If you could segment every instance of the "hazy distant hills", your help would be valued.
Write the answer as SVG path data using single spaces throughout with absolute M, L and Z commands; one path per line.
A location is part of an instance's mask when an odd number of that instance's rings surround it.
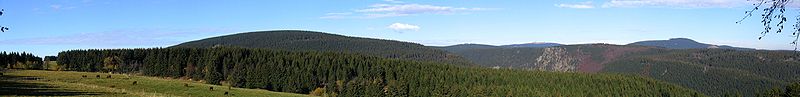
M 716 45 L 701 43 L 695 41 L 687 38 L 671 38 L 673 39 L 665 40 L 659 40 L 641 41 L 628 44 L 629 45 L 634 45 L 653 46 L 666 48 L 675 49 L 716 49 L 714 48 L 723 49 L 746 50 L 754 50 L 756 49 L 746 48 L 735 47 L 724 45 Z
M 435 48 L 429 47 L 414 43 L 389 40 L 353 37 L 311 31 L 289 30 L 278 30 L 276 31 L 264 31 L 240 33 L 236 34 L 215 37 L 192 41 L 172 46 L 174 48 L 208 48 L 218 46 L 226 46 L 250 48 L 262 48 L 295 51 L 320 51 L 341 52 L 356 53 L 393 58 L 408 59 L 422 61 L 432 61 L 462 64 L 470 64 L 469 62 L 456 55 Z
M 757 50 L 750 48 L 734 47 L 725 45 L 718 45 L 701 43 L 687 38 L 672 38 L 668 40 L 653 40 L 641 41 L 628 44 L 626 45 L 631 45 L 650 46 L 666 48 L 671 49 L 722 49 L 745 50 Z M 500 48 L 539 48 L 559 46 L 563 46 L 565 44 L 554 43 L 540 42 L 532 43 L 516 44 L 496 46 L 492 45 L 480 44 L 461 44 L 449 46 L 439 47 L 442 49 L 449 51 L 460 51 L 472 49 L 477 49 Z
M 734 47 L 725 45 L 718 45 L 701 43 L 687 38 L 672 38 L 668 40 L 653 40 L 641 41 L 628 44 L 626 45 L 633 45 L 650 46 L 666 48 L 671 49 L 722 49 L 745 50 L 757 50 L 750 48 Z M 563 46 L 564 44 L 555 43 L 539 42 L 534 43 L 515 44 L 496 46 L 492 45 L 480 44 L 461 44 L 441 47 L 442 49 L 450 51 L 455 50 L 477 49 L 494 48 L 515 48 L 519 47 L 526 48 L 524 47 L 535 48 L 551 47 L 558 46 Z
M 536 48 L 545 47 L 562 46 L 564 44 L 554 43 L 538 42 L 534 43 L 532 43 L 518 44 L 504 45 L 501 47 L 532 47 Z
M 486 49 L 497 48 L 502 48 L 498 46 L 497 46 L 481 44 L 457 44 L 459 45 L 446 46 L 442 47 L 438 47 L 438 48 L 449 51 L 458 51 L 474 49 Z
M 488 49 L 503 48 L 507 48 L 511 49 L 516 48 L 541 48 L 546 47 L 561 46 L 564 44 L 554 43 L 548 43 L 542 42 L 538 42 L 536 43 L 530 43 L 518 44 L 504 45 L 498 46 L 482 44 L 461 44 L 449 46 L 437 47 L 439 48 L 447 51 L 454 52 L 458 52 L 466 50 L 483 49 Z

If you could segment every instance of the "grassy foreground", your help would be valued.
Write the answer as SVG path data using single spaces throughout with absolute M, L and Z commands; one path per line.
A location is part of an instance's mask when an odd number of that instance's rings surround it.
M 257 89 L 231 88 L 225 86 L 205 84 L 186 80 L 168 79 L 153 77 L 138 76 L 118 74 L 83 72 L 61 71 L 25 70 L 6 70 L 0 78 L 0 96 L 122 96 L 126 97 L 137 96 L 144 96 L 148 97 L 159 96 L 167 96 L 171 97 L 180 96 L 189 96 L 193 97 L 202 96 L 213 97 L 230 96 L 253 97 L 304 97 L 309 95 L 275 92 Z M 111 74 L 111 78 L 106 77 Z M 213 90 L 208 89 L 213 86 Z M 95 77 L 99 74 L 100 78 Z M 225 95 L 226 91 L 230 94 Z M 136 81 L 135 85 L 132 83 Z

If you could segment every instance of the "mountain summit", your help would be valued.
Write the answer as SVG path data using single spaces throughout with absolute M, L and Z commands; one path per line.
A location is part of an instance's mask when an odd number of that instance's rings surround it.
M 628 44 L 629 45 L 653 46 L 666 48 L 675 49 L 724 49 L 743 50 L 755 50 L 750 48 L 745 48 L 735 47 L 724 45 L 717 45 L 701 43 L 687 38 L 672 38 L 668 40 L 657 40 L 641 41 Z
M 179 44 L 171 47 L 174 48 L 210 48 L 218 46 L 243 47 L 246 48 L 261 48 L 282 50 L 295 51 L 313 51 L 334 52 L 355 53 L 393 58 L 407 59 L 421 61 L 432 61 L 463 64 L 470 64 L 456 55 L 455 55 L 442 50 L 413 43 L 399 41 L 367 38 L 353 37 L 326 33 L 313 31 L 289 30 L 277 30 L 275 31 L 262 31 L 241 33 L 203 39 Z

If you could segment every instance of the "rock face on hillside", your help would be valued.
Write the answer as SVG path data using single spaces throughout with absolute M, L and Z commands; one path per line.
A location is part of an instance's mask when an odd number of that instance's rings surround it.
M 579 59 L 574 56 L 572 56 L 567 52 L 565 48 L 557 47 L 551 47 L 547 48 L 543 48 L 542 55 L 537 58 L 536 62 L 534 67 L 539 70 L 552 71 L 558 71 L 562 72 L 571 71 L 575 71 L 578 63 Z

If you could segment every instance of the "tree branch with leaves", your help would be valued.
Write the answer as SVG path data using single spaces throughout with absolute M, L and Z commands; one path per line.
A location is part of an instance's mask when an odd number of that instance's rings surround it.
M 0 26 L 0 32 L 5 32 L 9 30 L 9 28 L 5 26 Z M 1 17 L 4 13 L 4 9 L 0 9 L 0 15 Z
M 740 20 L 735 23 L 742 23 L 742 21 L 754 15 L 752 14 L 761 11 L 761 22 L 764 29 L 760 34 L 762 35 L 757 38 L 760 40 L 768 34 L 774 31 L 776 33 L 780 33 L 784 32 L 784 25 L 787 21 L 787 17 L 785 16 L 786 8 L 791 1 L 792 0 L 746 0 L 753 3 L 754 8 L 744 12 L 746 15 Z M 795 52 L 798 48 L 798 41 L 800 38 L 800 15 L 797 16 L 795 16 L 796 22 L 793 26 L 792 33 L 792 37 L 793 35 L 795 39 L 789 44 L 795 45 Z M 777 27 L 777 29 L 773 29 L 773 27 Z M 772 23 L 776 21 L 778 23 Z

